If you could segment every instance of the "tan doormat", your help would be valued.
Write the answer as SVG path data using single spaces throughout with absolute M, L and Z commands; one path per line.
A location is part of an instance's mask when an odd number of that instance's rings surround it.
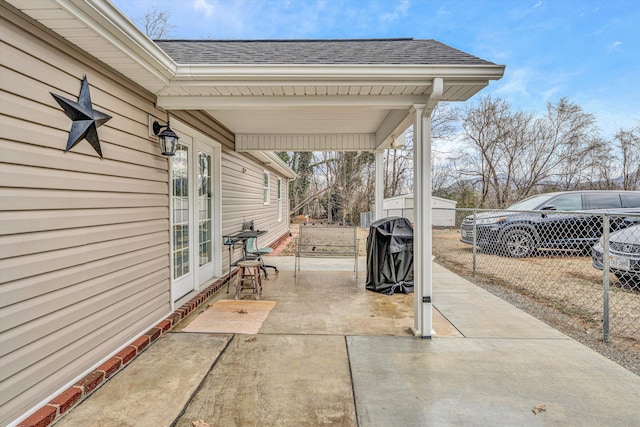
M 215 303 L 209 308 L 198 316 L 188 325 L 182 330 L 186 332 L 227 333 L 257 334 L 262 325 L 277 302 L 271 301 L 241 300 L 220 300 Z

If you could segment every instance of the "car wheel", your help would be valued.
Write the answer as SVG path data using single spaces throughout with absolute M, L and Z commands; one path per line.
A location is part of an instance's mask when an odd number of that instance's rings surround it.
M 519 258 L 531 256 L 535 249 L 535 242 L 533 236 L 527 230 L 519 229 L 513 229 L 506 232 L 503 237 L 502 240 L 503 251 L 507 256 Z

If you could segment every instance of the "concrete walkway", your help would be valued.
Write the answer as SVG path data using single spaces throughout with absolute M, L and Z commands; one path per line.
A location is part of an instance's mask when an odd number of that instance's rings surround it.
M 410 335 L 414 295 L 385 296 L 364 290 L 366 273 L 363 261 L 358 280 L 351 271 L 352 263 L 333 260 L 304 260 L 297 278 L 293 278 L 293 257 L 271 257 L 268 263 L 278 265 L 282 272 L 266 281 L 263 299 L 278 302 L 257 335 L 186 333 L 181 328 L 199 314 L 195 312 L 56 424 L 62 426 L 96 425 L 105 426 L 344 426 L 534 426 L 542 425 L 623 426 L 640 425 L 640 378 L 550 327 L 439 266 L 434 265 L 434 340 L 421 340 Z M 231 297 L 222 290 L 212 300 Z M 534 414 L 535 405 L 542 405 L 547 410 Z

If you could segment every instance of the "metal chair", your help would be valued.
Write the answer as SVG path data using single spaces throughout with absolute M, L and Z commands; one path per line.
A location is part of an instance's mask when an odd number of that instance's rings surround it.
M 257 247 L 257 238 L 251 237 L 244 240 L 243 253 L 243 258 L 249 260 L 256 260 L 260 261 L 260 268 L 264 273 L 266 280 L 268 277 L 267 268 L 273 268 L 276 274 L 280 272 L 276 266 L 265 264 L 262 255 L 264 255 L 273 252 L 273 249 L 269 247 L 265 247 L 261 248 Z M 243 231 L 254 230 L 253 221 L 243 222 L 242 227 Z

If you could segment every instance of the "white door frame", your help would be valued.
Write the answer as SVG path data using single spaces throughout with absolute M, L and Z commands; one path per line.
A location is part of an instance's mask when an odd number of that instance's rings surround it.
M 174 118 L 171 118 L 171 126 L 180 138 L 179 143 L 189 147 L 189 226 L 189 261 L 190 267 L 188 292 L 201 289 L 203 285 L 222 275 L 222 225 L 221 217 L 222 211 L 222 197 L 221 144 L 207 136 Z M 197 154 L 200 150 L 211 156 L 211 180 L 212 194 L 211 201 L 212 261 L 205 268 L 199 267 L 199 253 L 198 204 L 196 179 L 198 175 Z M 174 210 L 172 192 L 172 164 L 170 164 L 169 185 L 170 207 L 170 259 L 171 281 L 171 303 L 174 310 L 175 301 L 184 295 L 176 295 L 177 287 L 174 281 L 174 262 L 173 258 L 174 238 L 173 228 L 174 218 Z

